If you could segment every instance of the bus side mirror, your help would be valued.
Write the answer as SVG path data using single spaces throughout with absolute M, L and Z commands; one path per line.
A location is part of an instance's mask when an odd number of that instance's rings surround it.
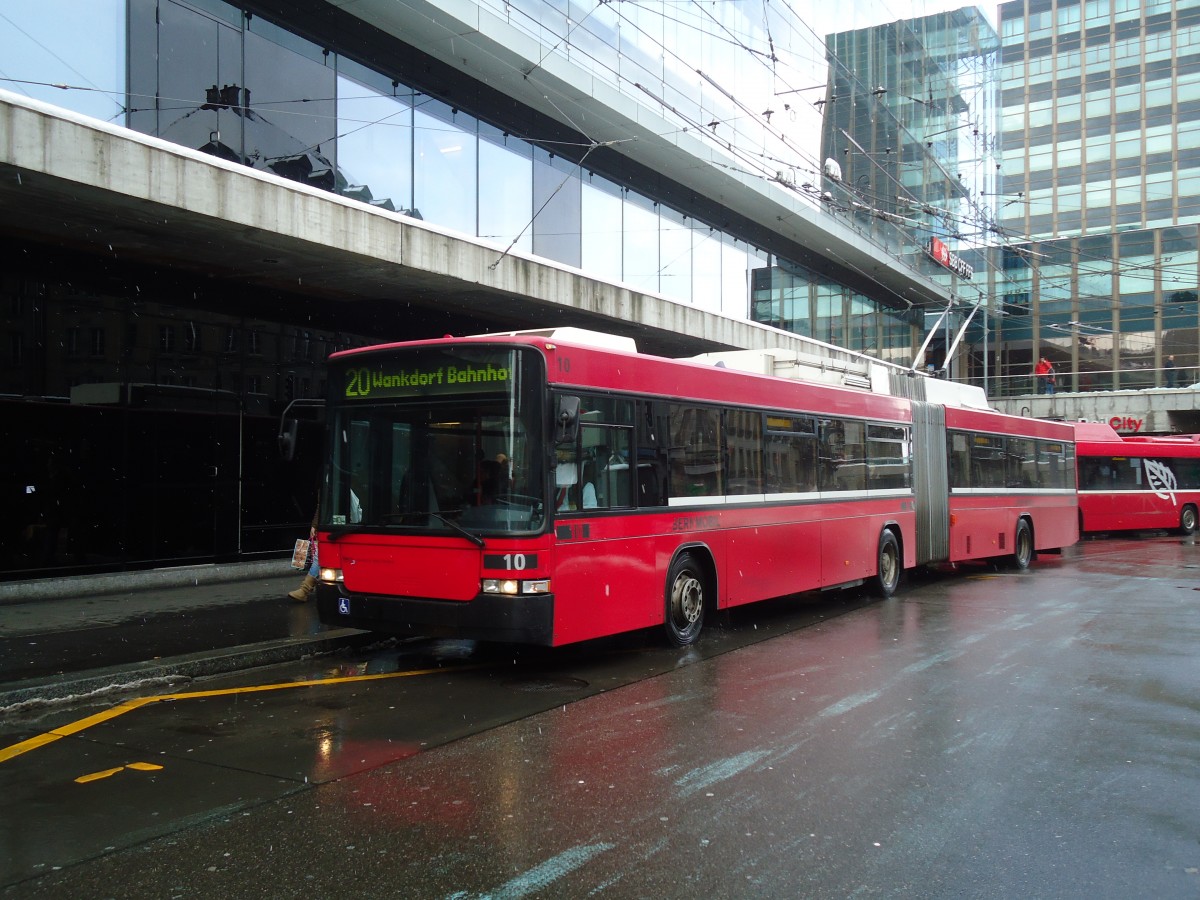
M 304 407 L 323 408 L 325 404 L 324 399 L 310 398 L 298 398 L 290 401 L 280 415 L 279 430 L 277 437 L 277 442 L 280 455 L 284 461 L 293 461 L 297 448 L 299 418 L 290 417 L 293 407 Z
M 573 443 L 578 435 L 580 398 L 576 396 L 563 395 L 558 398 L 558 407 L 556 421 L 556 443 Z
M 285 461 L 293 461 L 295 453 L 298 433 L 298 419 L 292 419 L 281 423 L 280 431 L 277 437 L 279 451 L 281 458 Z

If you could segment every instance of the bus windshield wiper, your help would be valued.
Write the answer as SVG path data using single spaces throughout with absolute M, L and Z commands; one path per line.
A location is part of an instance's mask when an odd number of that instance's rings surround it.
M 427 515 L 436 518 L 450 528 L 463 536 L 482 549 L 486 546 L 483 538 L 461 526 L 456 522 L 434 511 L 421 512 L 416 515 Z

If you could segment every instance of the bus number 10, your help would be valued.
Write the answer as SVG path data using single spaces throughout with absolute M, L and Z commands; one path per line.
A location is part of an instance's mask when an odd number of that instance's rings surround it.
M 503 554 L 504 568 L 515 571 L 523 571 L 526 567 L 526 556 L 522 553 L 510 554 Z

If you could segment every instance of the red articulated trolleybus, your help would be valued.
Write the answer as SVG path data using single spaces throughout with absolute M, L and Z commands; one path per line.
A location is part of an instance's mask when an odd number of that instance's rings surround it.
M 879 596 L 894 593 L 904 568 L 1001 557 L 1026 568 L 1037 552 L 1057 550 L 1079 539 L 1071 426 L 1002 415 L 988 410 L 980 391 L 937 380 L 873 362 L 808 365 L 837 386 L 800 379 L 801 354 L 742 351 L 679 361 L 640 354 L 625 339 L 561 329 L 392 344 L 341 352 L 329 358 L 329 457 L 320 510 L 318 607 L 323 623 L 400 634 L 459 637 L 555 646 L 660 625 L 678 646 L 693 643 L 711 612 L 773 597 L 867 582 Z M 791 368 L 792 377 L 761 373 Z
M 1189 535 L 1196 531 L 1200 506 L 1200 441 L 1196 435 L 1123 437 L 1104 423 L 1077 423 L 1076 431 L 1078 466 L 1080 530 L 1084 532 L 1104 532 L 1126 530 L 1166 529 Z

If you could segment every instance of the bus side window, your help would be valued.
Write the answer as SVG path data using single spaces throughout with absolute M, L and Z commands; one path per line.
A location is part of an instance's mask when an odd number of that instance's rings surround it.
M 665 487 L 667 467 L 663 445 L 668 438 L 669 424 L 667 403 L 652 401 L 643 405 L 639 403 L 636 430 L 636 451 L 631 458 L 631 465 L 636 465 L 636 503 L 638 507 L 654 507 L 666 505 Z
M 758 410 L 735 410 L 726 411 L 725 437 L 726 441 L 725 456 L 727 471 L 726 491 L 730 494 L 760 494 L 764 492 L 763 469 L 764 443 L 764 415 Z
M 601 504 L 610 507 L 629 507 L 633 505 L 632 490 L 632 473 L 630 469 L 633 448 L 632 429 L 628 428 L 610 429 L 609 435 L 610 445 L 605 448 L 606 458 L 601 460 L 600 482 L 597 487 L 603 490 Z
M 1200 487 L 1200 470 L 1195 459 L 1178 459 L 1173 462 L 1180 489 L 1194 490 Z
M 608 505 L 604 498 L 603 484 L 599 483 L 600 475 L 600 461 L 607 458 L 607 442 L 611 428 L 605 425 L 582 423 L 580 431 L 581 442 L 580 465 L 580 509 L 592 509 Z M 597 417 L 601 416 L 604 410 L 597 410 Z
M 722 441 L 721 415 L 717 409 L 681 404 L 669 404 L 669 423 L 670 497 L 682 497 L 719 496 L 725 492 L 724 484 L 725 466 L 721 455 Z
M 949 487 L 954 488 L 968 488 L 972 487 L 970 458 L 968 439 L 966 434 L 959 432 L 950 432 L 949 437 Z
M 962 455 L 951 451 L 949 455 L 949 485 L 951 488 L 967 486 L 965 482 L 964 473 L 964 466 L 962 460 Z
M 1006 486 L 1006 471 L 1005 440 L 1002 436 L 992 435 L 972 434 L 971 474 L 973 487 L 994 488 Z
M 630 493 L 630 479 L 629 462 L 618 454 L 611 454 L 600 476 L 601 505 L 613 507 L 626 507 L 631 506 Z
M 652 463 L 639 463 L 637 468 L 638 486 L 638 507 L 663 506 L 661 494 L 660 480 Z
M 554 506 L 557 511 L 568 511 L 576 508 L 578 502 L 575 496 L 579 482 L 579 472 L 577 463 L 566 458 L 564 454 L 560 453 L 560 458 L 554 471 L 555 475 L 555 493 Z

